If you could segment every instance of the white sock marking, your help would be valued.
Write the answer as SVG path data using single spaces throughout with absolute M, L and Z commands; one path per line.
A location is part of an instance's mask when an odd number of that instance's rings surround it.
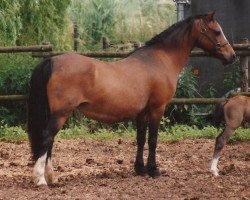
M 47 152 L 37 160 L 35 164 L 33 172 L 34 178 L 34 180 L 37 186 L 43 185 L 47 185 L 47 183 L 45 179 L 45 167 L 47 155 Z
M 219 169 L 218 171 L 217 165 L 219 160 L 219 156 L 218 158 L 213 158 L 212 161 L 211 165 L 211 169 L 210 169 L 212 173 L 214 176 L 218 176 L 219 174 L 218 175 Z

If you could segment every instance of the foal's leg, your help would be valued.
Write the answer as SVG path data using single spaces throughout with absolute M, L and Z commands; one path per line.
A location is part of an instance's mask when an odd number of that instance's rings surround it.
M 218 176 L 219 175 L 218 173 L 219 171 L 217 167 L 220 155 L 223 148 L 225 144 L 229 138 L 234 132 L 236 128 L 233 128 L 229 126 L 226 126 L 224 130 L 216 139 L 215 147 L 214 150 L 213 157 L 211 165 L 211 171 L 214 176 Z
M 43 147 L 41 152 L 40 153 L 41 155 L 36 162 L 34 168 L 33 172 L 34 178 L 34 182 L 35 182 L 37 186 L 43 185 L 47 185 L 47 183 L 52 183 L 53 181 L 53 168 L 51 158 L 51 154 L 55 135 L 56 135 L 65 122 L 67 118 L 67 116 L 51 116 L 47 127 L 44 131 L 43 134 L 43 138 L 41 142 Z
M 146 172 L 143 159 L 143 152 L 146 139 L 146 134 L 148 119 L 147 120 L 147 115 L 143 113 L 144 114 L 139 114 L 136 119 L 137 131 L 137 152 L 135 164 L 134 166 L 136 174 L 144 176 Z
M 148 139 L 149 151 L 147 167 L 147 171 L 148 175 L 152 177 L 156 177 L 160 176 L 160 172 L 157 167 L 156 162 L 156 150 L 158 134 L 158 129 L 160 122 L 161 119 L 164 112 L 164 108 L 160 108 L 150 113 L 149 120 L 149 135 Z

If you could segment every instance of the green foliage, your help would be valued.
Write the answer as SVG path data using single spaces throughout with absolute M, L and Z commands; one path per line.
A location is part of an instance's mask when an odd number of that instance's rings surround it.
M 159 134 L 159 138 L 160 142 L 172 142 L 179 141 L 187 139 L 199 139 L 203 138 L 208 139 L 215 139 L 222 131 L 222 129 L 218 129 L 212 126 L 206 126 L 201 129 L 195 126 L 181 125 L 174 125 L 166 132 L 160 132 Z M 238 128 L 233 135 L 229 138 L 229 142 L 234 142 L 239 141 L 250 140 L 249 129 Z
M 24 54 L 13 55 L 11 54 L 1 54 L 0 57 L 1 62 L 0 63 L 0 95 L 21 95 L 19 94 L 27 95 L 29 90 L 29 86 L 30 76 L 33 69 L 37 63 L 37 60 L 31 59 L 30 55 Z M 27 110 L 26 106 L 26 102 L 15 102 L 7 101 L 5 102 L 0 102 L 0 120 L 9 125 L 24 123 L 26 120 L 26 114 Z
M 1 95 L 6 94 L 28 94 L 29 84 L 30 76 L 33 69 L 37 63 L 37 60 L 33 59 L 30 55 L 26 54 L 18 54 L 12 55 L 14 54 L 0 54 L 0 60 L 1 58 L 0 67 L 0 93 Z
M 68 38 L 67 32 L 67 28 L 69 23 L 69 19 L 67 13 L 67 9 L 70 3 L 70 0 L 38 0 L 34 1 L 26 0 L 22 0 L 21 7 L 21 16 L 23 27 L 26 29 L 22 29 L 20 33 L 20 37 L 18 39 L 20 44 L 24 45 L 27 44 L 40 44 L 43 42 L 51 42 L 56 49 L 67 49 L 67 36 Z
M 228 92 L 229 91 L 236 88 L 240 87 L 240 77 L 241 77 L 240 73 L 241 69 L 240 68 L 239 61 L 238 61 L 233 64 L 226 67 L 230 70 L 225 70 L 224 74 L 223 83 L 223 90 Z
M 181 73 L 178 80 L 176 94 L 175 92 L 175 97 L 181 97 L 183 98 L 188 97 L 192 98 L 193 96 L 194 98 L 197 93 L 197 77 L 193 72 L 193 68 L 191 67 L 186 67 Z
M 114 32 L 114 26 L 118 20 L 116 13 L 117 13 L 118 1 L 110 0 L 88 0 L 84 1 L 78 0 L 73 0 L 71 6 L 70 10 L 71 18 L 74 23 L 78 25 L 78 29 L 80 36 L 80 40 L 81 44 L 85 45 L 89 49 L 91 50 L 96 48 L 100 48 L 101 42 L 102 37 L 106 36 L 107 37 L 111 37 Z
M 163 116 L 160 123 L 159 130 L 162 131 L 168 131 L 170 126 L 170 121 L 168 117 Z
M 198 79 L 197 81 L 197 76 L 193 74 L 193 70 L 192 67 L 187 67 L 180 74 L 175 95 L 176 98 L 193 98 L 196 96 L 197 92 L 197 85 Z M 193 125 L 194 123 L 195 116 L 191 115 L 196 112 L 197 112 L 198 108 L 196 105 L 189 105 L 183 104 L 185 105 L 169 105 L 165 113 L 165 116 L 169 117 L 171 124 L 178 123 L 182 123 L 186 124 Z
M 24 129 L 22 127 L 18 126 L 16 126 L 10 127 L 6 125 L 1 121 L 0 122 L 0 141 L 7 141 L 14 142 L 27 140 L 27 136 Z
M 0 0 L 0 46 L 13 45 L 32 45 L 50 42 L 56 50 L 68 50 L 72 49 L 73 41 L 72 32 L 73 34 L 73 24 L 77 24 L 79 28 L 80 38 L 79 38 L 81 50 L 98 50 L 101 46 L 101 40 L 103 36 L 107 37 L 114 43 L 118 43 L 132 41 L 144 41 L 151 38 L 156 34 L 162 31 L 175 22 L 175 5 L 170 3 L 159 4 L 159 1 L 149 0 L 130 0 L 126 1 L 116 0 L 52 0 L 37 0 L 33 1 L 27 0 Z
M 209 83 L 208 85 L 208 89 L 207 89 L 205 94 L 204 95 L 205 98 L 210 98 L 215 97 L 215 96 L 217 92 L 215 88 L 215 87 L 214 83 Z
M 0 28 L 1 32 L 0 37 L 0 45 L 29 45 L 40 44 L 44 42 L 49 42 L 53 44 L 56 49 L 65 49 L 69 48 L 68 36 L 68 31 L 69 19 L 67 14 L 67 10 L 70 4 L 71 0 L 38 0 L 34 1 L 26 0 L 1 0 L 0 7 Z
M 199 129 L 195 126 L 190 127 L 186 125 L 176 125 L 171 127 L 170 131 L 161 131 L 159 134 L 159 142 L 172 142 L 179 141 L 187 139 L 198 139 L 202 138 L 211 139 L 215 139 L 218 134 L 222 131 L 210 126 L 204 127 L 203 129 Z M 106 129 L 101 129 L 93 133 L 89 133 L 85 126 L 79 126 L 73 125 L 75 126 L 61 130 L 57 136 L 57 139 L 82 139 L 107 140 L 111 140 L 115 139 L 124 138 L 135 140 L 136 136 L 135 131 L 127 131 L 122 134 L 118 134 L 115 132 L 110 131 Z M 0 141 L 5 141 L 14 142 L 23 141 L 28 139 L 24 129 L 20 126 L 10 127 L 0 122 Z M 240 141 L 250 140 L 249 129 L 238 128 L 235 133 L 230 137 L 229 142 L 233 142 Z
M 0 46 L 2 46 L 8 44 L 15 44 L 16 39 L 17 39 L 22 28 L 22 21 L 20 16 L 21 10 L 21 1 L 19 0 L 0 0 L 0 31 L 1 29 L 0 38 Z
M 103 36 L 108 37 L 111 42 L 114 43 L 120 44 L 124 42 L 135 41 L 144 41 L 151 38 L 156 34 L 166 29 L 170 25 L 175 22 L 175 8 L 173 4 L 163 4 L 159 5 L 157 1 L 149 0 L 131 0 L 127 1 L 115 0 L 88 0 L 84 1 L 78 0 L 72 0 L 70 11 L 71 18 L 79 27 L 80 38 L 79 43 L 80 41 L 81 50 L 93 50 L 101 47 L 100 41 Z

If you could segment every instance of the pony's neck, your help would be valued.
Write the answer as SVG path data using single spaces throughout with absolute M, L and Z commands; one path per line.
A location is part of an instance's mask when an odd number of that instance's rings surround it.
M 167 38 L 166 38 L 162 44 L 163 51 L 165 52 L 167 58 L 172 60 L 172 61 L 179 70 L 180 72 L 187 62 L 189 56 L 195 45 L 196 40 L 192 33 L 192 28 L 190 31 L 186 30 L 190 28 L 186 27 L 180 27 L 179 30 L 177 28 L 176 33 L 174 32 Z
M 191 52 L 194 47 L 195 43 L 195 39 L 194 39 L 186 34 L 181 41 L 176 41 L 175 46 L 171 48 L 170 45 L 174 45 L 171 43 L 165 43 L 163 49 L 164 47 L 163 51 L 167 54 L 166 55 L 167 58 L 172 60 L 173 66 L 174 67 L 179 70 L 180 72 L 187 62 L 188 59 Z M 169 56 L 170 55 L 172 56 Z M 172 58 L 169 58 L 170 57 Z
M 153 49 L 152 54 L 156 56 L 155 58 L 158 59 L 160 58 L 162 62 L 166 63 L 165 66 L 175 74 L 178 75 L 187 62 L 189 56 L 191 52 L 195 45 L 196 36 L 193 34 L 194 22 L 187 22 L 187 20 L 186 20 L 182 22 L 178 22 L 177 25 L 174 25 L 170 27 L 170 32 L 168 29 L 149 41 L 149 44 L 151 44 L 151 48 L 150 49 L 150 45 L 148 50 Z M 159 53 L 155 54 L 154 54 L 154 51 Z
M 169 71 L 170 69 L 177 77 L 187 62 L 188 59 L 191 52 L 195 45 L 195 39 L 191 36 L 191 32 L 190 34 L 185 34 L 182 39 L 178 41 L 174 39 L 174 42 L 169 40 L 161 44 L 158 44 L 154 47 L 157 49 L 158 53 L 157 57 L 161 59 L 165 63 L 166 69 L 167 67 Z

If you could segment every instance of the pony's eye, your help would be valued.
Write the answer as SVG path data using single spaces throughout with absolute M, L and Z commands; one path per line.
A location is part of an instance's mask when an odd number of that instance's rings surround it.
M 214 31 L 215 35 L 218 36 L 221 34 L 221 31 Z

